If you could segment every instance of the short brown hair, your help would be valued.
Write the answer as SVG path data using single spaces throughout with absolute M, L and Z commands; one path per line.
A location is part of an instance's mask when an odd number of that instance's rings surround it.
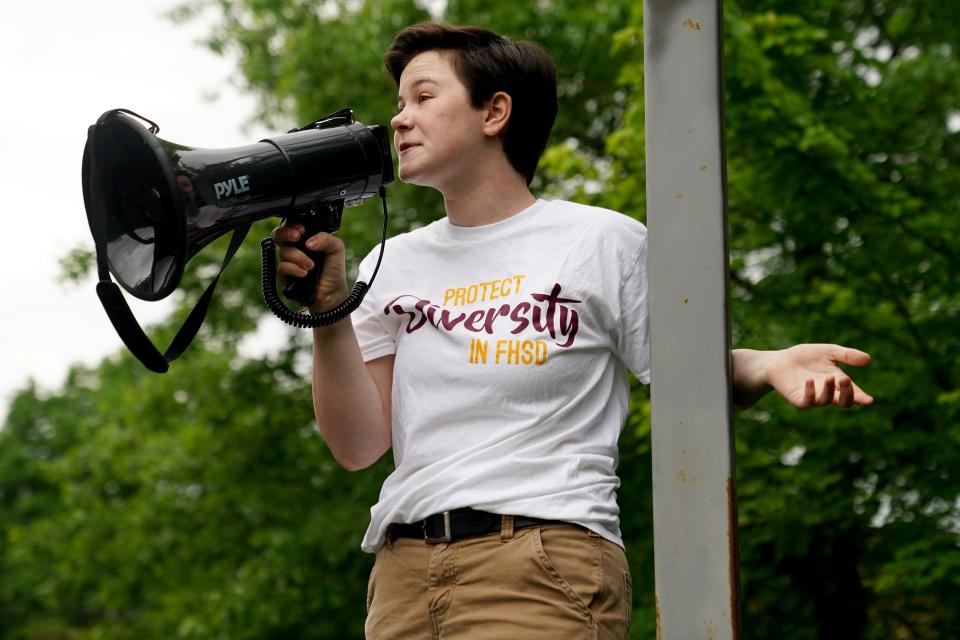
M 387 69 L 398 86 L 403 69 L 418 54 L 428 51 L 449 52 L 454 70 L 466 88 L 473 108 L 481 108 L 498 90 L 507 93 L 512 99 L 512 115 L 500 136 L 506 156 L 514 169 L 531 182 L 537 165 L 544 150 L 557 113 L 556 65 L 553 59 L 542 46 L 529 41 L 513 42 L 489 30 L 472 26 L 453 26 L 435 22 L 424 22 L 406 28 L 396 34 L 384 60 Z

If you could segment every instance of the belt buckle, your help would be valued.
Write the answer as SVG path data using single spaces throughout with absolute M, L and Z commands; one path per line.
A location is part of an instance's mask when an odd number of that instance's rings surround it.
M 424 520 L 424 539 L 426 543 L 430 544 L 447 543 L 451 542 L 451 526 L 450 511 L 445 511 L 442 513 L 443 519 L 443 534 L 440 536 L 432 537 L 427 534 L 427 519 Z

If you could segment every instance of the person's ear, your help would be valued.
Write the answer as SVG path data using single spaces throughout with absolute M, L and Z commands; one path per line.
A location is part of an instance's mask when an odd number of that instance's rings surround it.
M 501 91 L 496 93 L 487 101 L 486 110 L 486 116 L 483 125 L 484 133 L 489 136 L 498 136 L 504 131 L 506 127 L 512 112 L 512 98 L 505 92 Z

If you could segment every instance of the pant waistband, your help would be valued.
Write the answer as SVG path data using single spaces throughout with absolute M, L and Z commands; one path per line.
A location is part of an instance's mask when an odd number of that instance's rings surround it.
M 389 541 L 400 537 L 407 538 L 422 538 L 426 542 L 432 544 L 450 542 L 468 537 L 497 532 L 501 531 L 504 515 L 464 508 L 438 513 L 413 523 L 393 523 L 387 528 L 386 536 Z M 558 524 L 557 521 L 521 516 L 512 516 L 514 530 L 532 526 L 551 524 Z

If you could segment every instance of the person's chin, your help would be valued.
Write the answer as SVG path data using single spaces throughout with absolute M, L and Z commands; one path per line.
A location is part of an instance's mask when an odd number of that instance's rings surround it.
M 402 164 L 398 169 L 397 174 L 400 181 L 409 184 L 419 186 L 429 186 L 424 183 L 422 172 L 417 171 L 410 167 L 404 167 Z

